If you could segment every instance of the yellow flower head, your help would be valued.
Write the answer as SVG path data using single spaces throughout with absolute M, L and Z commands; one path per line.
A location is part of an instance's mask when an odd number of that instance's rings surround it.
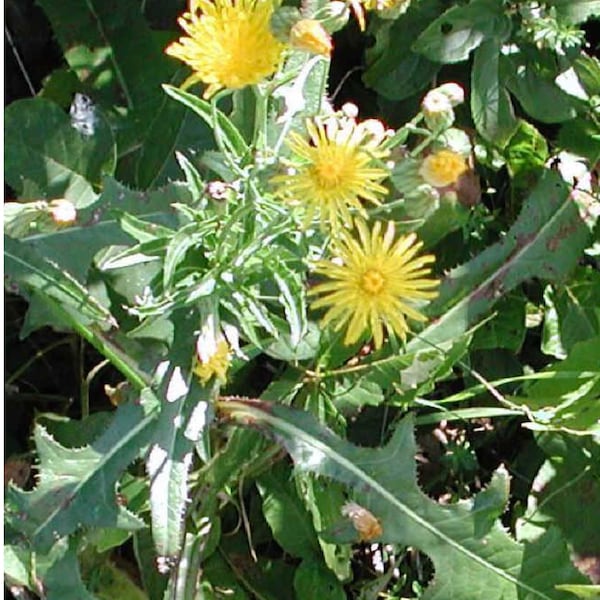
M 190 0 L 190 9 L 179 18 L 178 22 L 187 35 L 174 42 L 166 49 L 166 53 L 188 64 L 195 72 L 185 81 L 183 88 L 201 81 L 209 85 L 203 95 L 208 98 L 221 88 L 238 89 L 255 84 L 274 73 L 281 60 L 285 45 L 276 39 L 270 30 L 270 19 L 273 12 L 272 0 Z
M 276 193 L 281 197 L 305 209 L 303 225 L 308 228 L 315 215 L 319 216 L 323 229 L 327 224 L 334 231 L 338 229 L 340 221 L 349 226 L 352 222 L 350 209 L 355 209 L 366 217 L 361 199 L 377 204 L 388 191 L 380 182 L 388 176 L 388 171 L 377 165 L 377 161 L 389 156 L 389 151 L 380 147 L 386 135 L 382 123 L 372 119 L 357 124 L 353 118 L 337 116 L 324 121 L 307 120 L 308 140 L 295 132 L 291 133 L 287 143 L 293 154 L 292 165 L 287 174 L 274 177 L 272 181 L 277 187 Z
M 226 340 L 222 339 L 217 342 L 213 353 L 206 356 L 204 361 L 198 352 L 193 371 L 199 378 L 204 386 L 214 375 L 220 382 L 225 383 L 226 379 L 226 374 L 231 361 L 231 352 Z
M 294 24 L 290 31 L 290 43 L 292 47 L 329 57 L 333 48 L 332 38 L 321 23 L 313 19 L 301 19 Z
M 376 349 L 382 346 L 385 327 L 393 331 L 404 341 L 409 330 L 407 317 L 422 322 L 426 318 L 411 305 L 411 301 L 432 299 L 437 296 L 438 281 L 426 278 L 432 272 L 429 266 L 436 258 L 432 255 L 416 256 L 423 244 L 412 234 L 395 239 L 394 223 L 389 221 L 383 234 L 381 222 L 376 222 L 371 232 L 363 221 L 357 221 L 359 240 L 354 239 L 347 230 L 340 231 L 334 250 L 336 258 L 332 261 L 322 260 L 316 262 L 313 270 L 328 277 L 331 281 L 319 284 L 309 291 L 309 295 L 323 295 L 311 304 L 313 309 L 329 307 L 322 321 L 324 326 L 334 322 L 336 331 L 346 327 L 344 343 L 348 345 L 357 342 L 362 334 L 368 331 L 372 334 Z
M 450 150 L 441 150 L 427 156 L 424 160 L 419 170 L 419 173 L 425 182 L 434 187 L 441 188 L 456 183 L 460 176 L 468 170 L 468 165 L 466 160 L 462 155 Z

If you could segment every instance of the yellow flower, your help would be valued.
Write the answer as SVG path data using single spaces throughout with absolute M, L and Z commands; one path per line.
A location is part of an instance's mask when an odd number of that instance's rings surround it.
M 448 150 L 441 150 L 427 156 L 424 160 L 419 170 L 419 173 L 426 183 L 434 187 L 441 188 L 456 183 L 460 176 L 468 170 L 468 166 L 464 157 L 454 151 Z
M 327 223 L 334 231 L 338 229 L 340 221 L 347 225 L 352 223 L 351 209 L 355 209 L 366 217 L 361 198 L 377 205 L 388 190 L 379 183 L 389 175 L 386 169 L 377 166 L 376 162 L 388 156 L 390 152 L 380 147 L 386 135 L 381 122 L 371 119 L 358 124 L 352 118 L 337 116 L 322 122 L 315 120 L 307 120 L 308 140 L 293 131 L 287 142 L 294 155 L 291 168 L 287 174 L 274 177 L 272 181 L 277 187 L 276 193 L 281 197 L 305 209 L 303 225 L 308 228 L 315 215 L 319 216 L 323 229 Z
M 174 42 L 166 49 L 166 53 L 188 64 L 194 72 L 182 86 L 187 87 L 201 81 L 208 85 L 203 97 L 208 98 L 221 88 L 238 89 L 258 83 L 275 72 L 282 58 L 284 44 L 276 39 L 270 29 L 270 19 L 273 12 L 272 0 L 190 0 L 190 9 L 179 18 L 178 22 L 187 35 Z
M 318 21 L 311 19 L 301 19 L 292 26 L 290 33 L 290 43 L 292 47 L 329 57 L 333 47 L 331 36 Z
M 334 247 L 335 258 L 331 261 L 321 260 L 315 263 L 314 270 L 332 280 L 319 284 L 309 291 L 309 295 L 324 295 L 312 303 L 312 309 L 329 307 L 322 321 L 324 326 L 334 322 L 336 331 L 347 327 L 344 343 L 348 345 L 358 341 L 362 334 L 368 331 L 373 335 L 376 348 L 381 347 L 384 335 L 384 326 L 404 340 L 409 329 L 407 318 L 425 322 L 425 317 L 411 305 L 411 301 L 432 299 L 437 296 L 438 281 L 426 278 L 432 272 L 429 266 L 436 258 L 432 255 L 415 257 L 422 246 L 414 234 L 403 236 L 395 240 L 394 222 L 388 222 L 386 230 L 382 235 L 382 224 L 376 221 L 371 232 L 363 221 L 357 221 L 359 240 L 355 240 L 346 230 L 340 231 Z
M 229 346 L 225 340 L 221 339 L 216 344 L 214 352 L 205 357 L 203 361 L 199 354 L 196 356 L 196 360 L 193 371 L 199 378 L 203 386 L 214 376 L 223 383 L 226 381 L 226 374 L 231 361 L 231 354 Z

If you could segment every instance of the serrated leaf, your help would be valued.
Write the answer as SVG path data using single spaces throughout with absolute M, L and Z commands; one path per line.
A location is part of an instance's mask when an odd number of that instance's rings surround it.
M 580 212 L 586 210 L 570 193 L 569 188 L 556 173 L 546 170 L 525 202 L 519 217 L 501 241 L 488 248 L 469 262 L 452 270 L 443 281 L 438 298 L 427 307 L 427 313 L 436 319 L 424 330 L 407 344 L 406 351 L 410 352 L 457 338 L 479 321 L 501 297 L 529 278 L 537 277 L 552 281 L 565 277 L 575 266 L 589 242 L 592 223 L 587 223 Z
M 86 207 L 98 198 L 92 186 L 99 184 L 102 176 L 113 172 L 115 160 L 115 143 L 109 126 L 103 119 L 98 119 L 93 135 L 84 135 L 74 128 L 68 115 L 57 104 L 41 98 L 14 101 L 5 111 L 5 136 L 10 142 L 11 151 L 5 157 L 5 176 L 8 183 L 21 195 L 24 191 L 24 186 L 33 184 L 41 199 L 67 198 L 77 207 Z
M 451 505 L 441 505 L 426 496 L 417 486 L 415 460 L 416 447 L 410 417 L 400 422 L 388 444 L 381 448 L 359 448 L 339 438 L 321 425 L 309 413 L 258 401 L 237 401 L 220 402 L 219 408 L 222 414 L 236 422 L 258 426 L 275 435 L 292 455 L 296 468 L 340 481 L 349 487 L 356 502 L 370 511 L 382 523 L 381 541 L 417 547 L 433 560 L 436 573 L 435 579 L 422 597 L 426 600 L 473 600 L 473 581 L 483 590 L 487 600 L 517 600 L 523 597 L 544 600 L 567 598 L 553 587 L 558 583 L 578 583 L 582 580 L 566 567 L 554 563 L 553 570 L 530 569 L 532 563 L 539 565 L 539 551 L 530 555 L 528 545 L 517 544 L 497 523 L 481 540 L 475 537 L 474 500 L 461 501 Z M 554 540 L 555 545 L 569 560 L 564 543 L 560 547 L 560 540 Z
M 107 309 L 83 286 L 65 270 L 60 268 L 55 263 L 40 255 L 25 243 L 5 236 L 4 245 L 5 266 L 7 283 L 14 291 L 22 290 L 27 294 L 34 294 L 60 303 L 63 308 L 75 314 L 77 319 L 85 323 L 97 323 L 104 328 L 110 328 L 116 324 L 115 320 Z
M 150 503 L 153 540 L 161 562 L 167 568 L 175 562 L 181 549 L 185 533 L 185 516 L 188 499 L 188 475 L 193 457 L 194 446 L 203 437 L 210 422 L 211 414 L 209 403 L 211 388 L 202 387 L 191 380 L 190 368 L 194 349 L 194 332 L 200 322 L 200 317 L 196 311 L 177 312 L 173 317 L 175 336 L 169 355 L 170 362 L 162 363 L 159 368 L 161 387 L 160 396 L 164 399 L 154 432 L 150 441 L 150 449 L 146 464 L 150 482 Z
M 13 487 L 7 491 L 7 500 L 11 509 L 11 523 L 29 539 L 33 547 L 42 552 L 47 552 L 56 540 L 71 533 L 81 526 L 120 527 L 127 529 L 135 529 L 145 526 L 142 521 L 116 503 L 116 484 L 123 471 L 138 454 L 147 442 L 154 423 L 154 408 L 150 392 L 146 391 L 142 393 L 142 404 L 128 403 L 118 409 L 109 428 L 92 444 L 79 448 L 65 448 L 59 444 L 39 425 L 35 426 L 34 437 L 40 462 L 38 483 L 35 489 L 25 492 Z

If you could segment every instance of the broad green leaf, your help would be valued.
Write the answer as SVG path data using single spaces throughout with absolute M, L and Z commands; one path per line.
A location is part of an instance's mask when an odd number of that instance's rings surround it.
M 539 68 L 536 64 L 518 56 L 503 57 L 502 71 L 503 75 L 503 82 L 510 91 L 517 99 L 525 111 L 533 118 L 544 123 L 559 123 L 573 119 L 577 114 L 574 103 L 570 96 L 561 90 L 552 79 L 539 73 Z
M 160 86 L 166 82 L 176 84 L 183 79 L 185 69 L 176 61 L 166 56 L 163 50 L 174 36 L 169 32 L 152 32 L 139 5 L 130 2 L 111 4 L 100 0 L 53 2 L 49 0 L 42 0 L 41 5 L 48 18 L 68 64 L 101 107 L 111 112 L 118 138 L 120 160 L 118 169 L 119 179 L 143 188 L 165 181 L 177 171 L 173 151 L 176 146 L 182 149 L 208 147 L 210 143 L 210 131 L 187 118 L 183 109 L 167 101 Z M 169 20 L 175 16 L 173 6 Z
M 401 100 L 421 91 L 430 83 L 440 67 L 439 63 L 432 61 L 410 48 L 422 30 L 439 15 L 444 5 L 438 0 L 422 0 L 417 3 L 412 3 L 407 12 L 392 23 L 380 25 L 375 31 L 375 45 L 366 51 L 367 68 L 362 78 L 365 84 L 389 100 Z
M 427 307 L 427 313 L 432 317 L 438 317 L 406 346 L 409 352 L 458 338 L 480 320 L 500 298 L 524 281 L 536 277 L 552 281 L 561 279 L 572 271 L 589 242 L 592 223 L 587 223 L 579 212 L 584 210 L 576 198 L 571 197 L 569 188 L 555 172 L 545 171 L 534 189 L 525 201 L 520 215 L 501 241 L 488 248 L 469 262 L 450 271 L 441 284 L 439 297 Z
M 600 124 L 582 116 L 562 124 L 558 136 L 558 142 L 560 146 L 568 151 L 586 158 L 590 164 L 596 164 L 600 158 Z
M 345 600 L 347 597 L 344 589 L 333 573 L 323 566 L 320 562 L 309 559 L 305 559 L 296 570 L 294 577 L 294 589 L 298 599 L 318 598 L 320 600 Z
M 505 39 L 509 33 L 511 28 L 510 19 L 504 13 L 503 3 L 499 0 L 473 0 L 466 6 L 453 6 L 436 19 L 422 32 L 413 46 L 413 50 L 425 56 L 429 59 L 441 63 L 453 63 L 467 60 L 471 51 L 480 46 L 483 42 L 492 38 L 500 40 Z
M 143 527 L 143 522 L 118 504 L 116 498 L 116 484 L 123 471 L 136 458 L 147 443 L 154 424 L 156 400 L 147 390 L 142 395 L 141 403 L 128 403 L 119 407 L 109 428 L 93 443 L 80 448 L 66 448 L 57 443 L 42 426 L 37 425 L 34 430 L 34 438 L 40 463 L 38 484 L 32 491 L 23 491 L 13 487 L 8 489 L 7 494 L 11 524 L 29 539 L 33 547 L 41 552 L 47 552 L 58 538 L 71 534 L 80 526 L 115 527 L 133 530 Z
M 418 548 L 430 557 L 435 566 L 436 578 L 422 597 L 426 600 L 473 600 L 473 582 L 492 600 L 517 600 L 524 597 L 543 600 L 566 599 L 566 595 L 555 590 L 555 584 L 583 582 L 569 562 L 565 544 L 559 538 L 554 540 L 555 556 L 564 561 L 541 571 L 539 549 L 532 551 L 536 541 L 520 544 L 511 538 L 497 522 L 481 539 L 475 536 L 482 529 L 475 517 L 478 511 L 476 500 L 465 500 L 449 505 L 439 504 L 426 496 L 417 486 L 415 460 L 416 448 L 411 417 L 400 422 L 388 444 L 381 448 L 359 448 L 339 438 L 319 424 L 310 414 L 278 405 L 246 400 L 219 403 L 220 413 L 238 423 L 253 424 L 278 437 L 291 455 L 297 468 L 339 481 L 346 485 L 355 501 L 372 513 L 381 522 L 382 534 L 376 538 L 386 543 L 397 543 Z M 484 501 L 478 508 L 489 516 L 489 508 Z
M 471 79 L 471 109 L 473 120 L 478 131 L 485 139 L 497 146 L 504 147 L 515 131 L 518 125 L 518 121 L 515 117 L 510 97 L 499 72 L 500 60 L 499 56 L 501 45 L 499 40 L 491 39 L 486 41 L 475 51 Z
M 559 590 L 569 592 L 579 598 L 591 600 L 598 600 L 600 597 L 600 585 L 574 585 L 564 584 L 562 585 L 558 585 L 555 587 Z
M 68 115 L 54 103 L 41 98 L 14 101 L 5 111 L 5 136 L 10 142 L 10 152 L 6 154 L 5 169 L 6 181 L 21 195 L 35 193 L 39 196 L 31 199 L 46 199 L 67 198 L 77 207 L 86 207 L 98 198 L 93 186 L 99 186 L 102 176 L 113 173 L 115 162 L 114 140 L 110 128 L 103 118 L 98 117 L 93 135 L 84 135 L 74 128 Z
M 549 158 L 548 145 L 543 135 L 532 125 L 523 120 L 519 120 L 518 127 L 508 144 L 504 150 L 504 154 L 511 177 L 518 180 L 521 188 L 526 187 L 530 182 L 532 171 L 539 172 Z
M 257 485 L 263 501 L 262 509 L 266 520 L 271 528 L 274 538 L 285 551 L 295 557 L 308 559 L 313 558 L 319 559 L 320 550 L 316 535 L 310 515 L 301 501 L 293 482 L 291 469 L 280 465 L 260 475 L 257 479 Z

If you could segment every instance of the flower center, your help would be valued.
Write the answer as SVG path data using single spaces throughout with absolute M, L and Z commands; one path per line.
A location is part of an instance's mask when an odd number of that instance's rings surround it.
M 317 185 L 321 189 L 327 191 L 338 189 L 344 184 L 351 174 L 353 166 L 351 158 L 343 148 L 332 145 L 332 146 L 321 148 L 313 165 L 310 169 L 311 174 Z
M 361 276 L 361 287 L 363 291 L 370 295 L 375 296 L 381 293 L 385 285 L 386 281 L 383 275 L 377 270 L 369 270 Z

